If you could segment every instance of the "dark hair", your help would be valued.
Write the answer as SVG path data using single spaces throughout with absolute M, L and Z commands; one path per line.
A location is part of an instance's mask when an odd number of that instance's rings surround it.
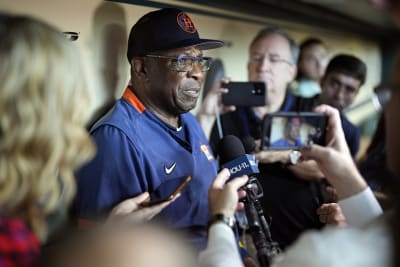
M 252 41 L 250 45 L 250 47 L 252 46 L 258 41 L 270 35 L 274 35 L 274 34 L 282 36 L 283 38 L 287 40 L 290 46 L 291 54 L 291 61 L 294 65 L 297 62 L 299 54 L 299 48 L 297 44 L 291 36 L 281 28 L 276 26 L 272 26 L 274 27 L 268 27 L 261 30 L 260 30 Z
M 316 45 L 320 45 L 325 47 L 325 45 L 321 39 L 311 37 L 306 39 L 300 44 L 300 52 L 299 56 L 298 61 L 300 61 L 303 55 L 305 49 L 309 47 L 315 46 Z
M 342 73 L 350 76 L 360 81 L 361 85 L 363 85 L 366 79 L 367 72 L 367 68 L 364 62 L 358 58 L 352 55 L 340 54 L 331 59 L 327 67 L 325 72 L 325 76 L 333 72 Z

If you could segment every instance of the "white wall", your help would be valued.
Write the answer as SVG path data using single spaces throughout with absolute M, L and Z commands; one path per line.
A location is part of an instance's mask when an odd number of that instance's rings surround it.
M 75 31 L 80 32 L 80 38 L 76 43 L 81 49 L 86 62 L 99 77 L 97 81 L 93 75 L 91 79 L 97 87 L 93 93 L 96 97 L 95 106 L 99 106 L 108 98 L 110 94 L 119 97 L 129 78 L 129 67 L 126 58 L 126 48 L 127 36 L 131 26 L 146 12 L 155 9 L 147 7 L 94 0 L 71 0 L 67 1 L 55 0 L 1 0 L 0 5 L 0 10 L 32 15 L 40 18 L 58 27 L 63 31 Z M 242 22 L 242 21 L 189 13 L 196 25 L 201 37 L 219 39 L 230 42 L 233 46 L 209 51 L 208 55 L 219 57 L 223 59 L 228 77 L 238 81 L 247 80 L 247 73 L 246 69 L 248 54 L 248 45 L 258 30 L 269 24 L 279 24 L 291 33 L 296 40 L 300 41 L 309 36 L 318 36 L 328 44 L 331 56 L 340 52 L 353 54 L 364 60 L 368 67 L 368 78 L 366 84 L 359 95 L 358 100 L 368 98 L 372 91 L 373 86 L 379 82 L 380 72 L 380 54 L 377 44 L 372 41 L 338 32 L 329 31 L 316 27 L 309 27 L 291 24 L 281 21 L 273 21 L 266 18 L 255 18 L 259 23 Z M 162 3 L 179 4 L 228 15 L 238 16 L 246 20 L 246 15 L 176 1 L 166 0 Z M 361 117 L 354 116 L 349 119 L 357 122 Z

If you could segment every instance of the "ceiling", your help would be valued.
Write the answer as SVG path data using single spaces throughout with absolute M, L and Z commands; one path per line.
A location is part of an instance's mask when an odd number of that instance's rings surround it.
M 368 2 L 368 0 L 180 0 L 182 1 L 220 8 L 226 10 L 230 10 L 246 14 L 252 14 L 258 16 L 268 17 L 272 19 L 281 20 L 307 26 L 313 26 L 317 25 L 322 28 L 342 32 L 355 33 L 367 38 L 373 38 L 382 41 L 390 39 L 397 39 L 400 32 L 386 14 L 373 8 Z
M 304 5 L 315 6 L 336 12 L 341 16 L 347 16 L 360 21 L 380 27 L 394 29 L 395 25 L 386 14 L 376 9 L 369 4 L 367 0 L 294 0 Z M 269 0 L 259 0 L 262 2 L 266 2 Z

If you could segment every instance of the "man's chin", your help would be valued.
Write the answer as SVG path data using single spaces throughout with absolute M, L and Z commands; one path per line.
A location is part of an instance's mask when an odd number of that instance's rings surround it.
M 189 112 L 195 108 L 196 106 L 197 101 L 193 102 L 195 103 L 189 103 L 191 104 L 186 103 L 185 105 L 181 105 L 180 109 L 181 111 L 181 113 L 185 113 Z

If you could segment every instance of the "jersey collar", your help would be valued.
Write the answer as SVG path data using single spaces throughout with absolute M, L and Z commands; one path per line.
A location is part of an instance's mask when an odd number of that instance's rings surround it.
M 143 104 L 137 97 L 132 90 L 128 87 L 127 87 L 124 92 L 123 95 L 123 99 L 124 99 L 130 103 L 139 113 L 143 113 L 146 109 L 146 108 Z

